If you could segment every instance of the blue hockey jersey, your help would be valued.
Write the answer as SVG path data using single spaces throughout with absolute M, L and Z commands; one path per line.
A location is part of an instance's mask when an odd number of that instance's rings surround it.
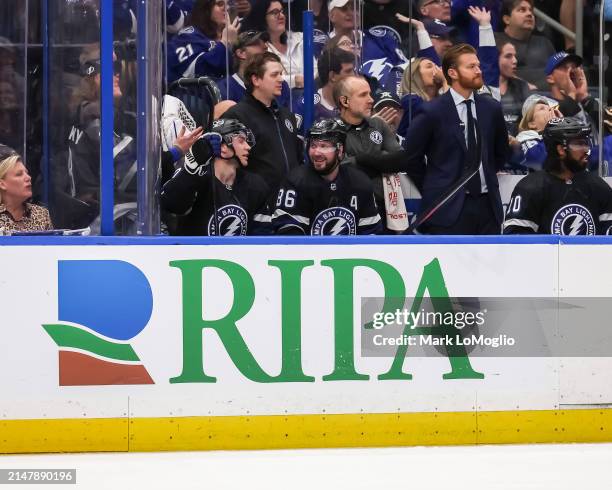
M 211 40 L 195 27 L 190 26 L 181 30 L 168 44 L 168 84 L 182 77 L 210 76 L 216 78 L 220 78 L 226 76 L 226 63 L 229 63 L 230 71 L 232 55 L 223 43 Z

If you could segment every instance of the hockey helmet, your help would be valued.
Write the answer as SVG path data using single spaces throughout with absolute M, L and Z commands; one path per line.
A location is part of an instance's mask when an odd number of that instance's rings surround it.
M 308 131 L 307 138 L 309 144 L 313 139 L 317 139 L 331 141 L 345 145 L 348 128 L 346 124 L 341 120 L 337 118 L 330 118 L 326 119 L 321 119 L 315 122 Z
M 546 145 L 567 145 L 569 141 L 579 139 L 585 139 L 591 142 L 591 137 L 592 131 L 590 125 L 575 117 L 552 118 L 547 124 L 543 132 L 543 139 Z
M 221 135 L 224 143 L 230 147 L 232 146 L 233 137 L 240 135 L 244 137 L 251 148 L 256 145 L 255 137 L 251 130 L 248 128 L 241 122 L 235 119 L 225 119 L 221 118 L 213 122 L 212 128 L 211 130 Z

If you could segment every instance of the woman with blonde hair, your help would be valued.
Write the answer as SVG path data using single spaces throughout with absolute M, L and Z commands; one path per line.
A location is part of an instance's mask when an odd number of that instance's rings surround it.
M 18 231 L 45 231 L 53 228 L 47 208 L 27 202 L 32 198 L 32 181 L 24 164 L 19 154 L 10 147 L 0 144 L 0 231 L 7 233 Z
M 413 118 L 420 112 L 424 103 L 429 101 L 448 90 L 448 84 L 442 73 L 441 68 L 428 58 L 415 58 L 403 74 L 400 90 L 401 104 L 404 112 L 397 133 L 404 138 Z

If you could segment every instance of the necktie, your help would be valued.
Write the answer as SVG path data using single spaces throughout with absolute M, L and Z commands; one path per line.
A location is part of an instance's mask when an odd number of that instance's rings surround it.
M 473 169 L 480 166 L 480 157 L 477 143 L 475 127 L 475 121 L 472 112 L 471 106 L 473 101 L 468 99 L 464 101 L 467 109 L 467 145 L 466 168 Z M 481 186 L 480 175 L 479 172 L 471 178 L 466 185 L 466 189 L 470 194 L 477 195 L 481 194 Z

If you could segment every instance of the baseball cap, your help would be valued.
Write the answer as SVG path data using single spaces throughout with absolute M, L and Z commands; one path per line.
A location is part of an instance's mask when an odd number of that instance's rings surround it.
M 373 106 L 373 110 L 375 111 L 383 106 L 392 106 L 398 109 L 402 108 L 399 98 L 391 92 L 387 91 L 383 91 L 378 94 L 375 101 Z
M 426 29 L 430 36 L 441 37 L 447 37 L 455 30 L 455 26 L 449 26 L 441 20 L 437 19 L 428 19 L 423 22 Z
M 269 34 L 264 31 L 249 30 L 239 34 L 237 39 L 233 46 L 234 51 L 241 49 L 254 44 L 260 40 L 264 42 L 264 43 L 269 41 Z
M 536 94 L 532 94 L 525 100 L 521 112 L 523 118 L 531 108 L 531 107 L 540 102 L 547 103 L 551 107 L 555 107 L 559 105 L 558 101 L 548 97 L 542 95 Z
M 545 73 L 546 76 L 549 76 L 553 71 L 555 69 L 563 63 L 573 61 L 579 66 L 583 64 L 583 59 L 579 56 L 575 54 L 571 54 L 564 51 L 561 51 L 551 56 L 546 64 Z
M 331 12 L 333 8 L 341 8 L 345 6 L 350 0 L 331 0 L 328 5 L 328 11 Z

